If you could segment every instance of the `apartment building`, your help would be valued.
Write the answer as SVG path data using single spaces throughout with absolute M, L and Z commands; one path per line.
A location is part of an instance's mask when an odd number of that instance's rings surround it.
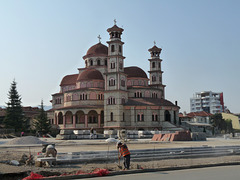
M 214 114 L 224 112 L 225 106 L 224 108 L 223 93 L 221 92 L 204 91 L 202 92 L 196 92 L 193 98 L 190 98 L 190 111 L 193 112 L 199 112 L 203 111 Z

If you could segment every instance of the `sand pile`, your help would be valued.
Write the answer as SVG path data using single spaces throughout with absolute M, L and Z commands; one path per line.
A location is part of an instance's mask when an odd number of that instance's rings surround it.
M 11 145 L 20 145 L 35 144 L 46 144 L 46 142 L 40 140 L 36 137 L 32 136 L 25 136 L 23 137 L 15 138 L 6 143 L 6 144 Z

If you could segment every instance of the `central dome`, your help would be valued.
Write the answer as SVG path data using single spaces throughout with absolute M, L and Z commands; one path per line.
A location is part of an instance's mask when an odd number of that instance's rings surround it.
M 104 45 L 99 42 L 100 43 L 96 44 L 89 48 L 86 54 L 83 58 L 84 59 L 88 57 L 104 56 L 107 56 L 108 54 L 108 47 Z
M 77 79 L 77 81 L 84 81 L 99 80 L 104 80 L 102 75 L 101 72 L 95 69 L 87 69 L 80 74 L 79 75 Z
M 148 78 L 146 74 L 141 68 L 134 66 L 130 67 L 128 67 L 124 68 L 124 73 L 128 75 L 126 76 L 129 78 Z

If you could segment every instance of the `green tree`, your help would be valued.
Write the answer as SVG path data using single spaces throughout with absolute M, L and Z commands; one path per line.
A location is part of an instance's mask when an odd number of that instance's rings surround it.
M 221 113 L 217 113 L 211 116 L 211 124 L 220 132 L 224 130 L 226 133 L 226 123 L 223 118 Z
M 5 128 L 11 128 L 18 132 L 25 130 L 25 125 L 26 125 L 24 116 L 21 104 L 21 98 L 19 94 L 18 93 L 15 80 L 13 80 L 13 81 L 10 88 L 8 96 L 9 100 L 8 104 L 7 102 L 6 114 L 5 119 L 4 117 L 3 123 L 5 126 Z
M 48 133 L 50 131 L 51 127 L 51 125 L 48 119 L 47 120 L 47 115 L 44 109 L 43 101 L 41 101 L 41 103 L 40 114 L 39 114 L 34 122 L 34 124 L 35 130 L 43 133 Z
M 225 120 L 226 124 L 226 132 L 229 133 L 233 133 L 234 132 L 233 129 L 232 124 L 232 120 L 231 119 L 227 119 Z

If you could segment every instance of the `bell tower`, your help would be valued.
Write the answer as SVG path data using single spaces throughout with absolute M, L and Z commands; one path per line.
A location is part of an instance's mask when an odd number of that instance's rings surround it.
M 127 76 L 124 72 L 124 61 L 125 57 L 123 55 L 123 46 L 124 42 L 121 41 L 121 35 L 124 30 L 116 25 L 116 20 L 114 20 L 114 26 L 107 29 L 108 34 L 109 32 L 110 38 L 108 42 L 107 40 L 108 46 L 108 58 L 107 71 L 105 74 L 105 80 L 104 107 L 104 111 L 105 117 L 104 124 L 105 128 L 112 127 L 114 126 L 116 129 L 120 129 L 124 124 L 125 115 L 124 112 L 124 105 L 128 98 L 127 85 Z
M 154 42 L 154 46 L 148 50 L 150 53 L 151 57 L 152 58 L 148 59 L 150 63 L 150 71 L 147 72 L 149 72 L 150 82 L 150 86 L 155 88 L 163 90 L 162 91 L 162 94 L 164 98 L 165 91 L 164 93 L 165 85 L 162 84 L 162 77 L 163 71 L 161 69 L 161 65 L 162 59 L 160 59 L 160 56 L 162 49 L 157 47 L 156 44 L 155 40 Z
M 110 36 L 110 40 L 106 42 L 109 44 L 108 51 L 109 61 L 108 65 L 109 67 L 108 71 L 111 72 L 124 72 L 124 61 L 125 57 L 123 57 L 123 46 L 124 42 L 121 41 L 121 37 L 122 33 L 124 30 L 116 25 L 116 20 L 114 20 L 114 26 L 108 29 L 107 30 Z

